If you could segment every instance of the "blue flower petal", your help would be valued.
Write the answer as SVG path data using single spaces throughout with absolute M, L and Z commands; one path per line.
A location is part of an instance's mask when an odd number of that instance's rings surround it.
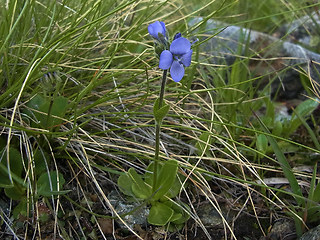
M 166 34 L 166 31 L 165 24 L 162 22 L 157 21 L 151 24 L 149 24 L 148 29 L 149 34 L 153 37 L 157 39 L 159 39 L 159 35 L 158 35 L 159 33 L 163 35 L 165 38 Z
M 189 51 L 181 57 L 181 61 L 185 67 L 186 67 L 190 66 L 191 62 L 191 58 L 192 56 L 193 50 L 191 50 Z
M 177 33 L 176 33 L 173 40 L 175 40 L 181 37 L 181 33 L 179 32 Z
M 169 69 L 171 65 L 173 60 L 173 56 L 171 52 L 167 50 L 166 50 L 162 51 L 162 52 L 160 56 L 159 64 L 159 68 L 164 69 L 162 70 Z
M 160 22 L 160 23 L 162 27 L 162 32 L 165 37 L 166 31 L 165 23 L 161 21 Z
M 187 39 L 183 37 L 179 37 L 172 42 L 170 46 L 170 50 L 173 54 L 177 55 L 181 55 L 185 54 L 190 51 L 191 43 Z
M 183 65 L 178 62 L 179 61 L 173 61 L 172 66 L 171 64 L 170 72 L 172 79 L 176 82 L 178 82 L 183 78 L 185 70 L 184 69 Z

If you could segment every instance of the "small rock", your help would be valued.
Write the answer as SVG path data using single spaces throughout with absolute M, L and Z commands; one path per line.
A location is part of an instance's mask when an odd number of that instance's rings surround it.
M 281 219 L 273 224 L 271 230 L 267 236 L 268 237 L 261 238 L 264 240 L 296 240 L 297 238 L 295 230 L 295 226 L 294 222 L 286 219 Z
M 142 203 L 140 202 L 135 202 L 127 200 L 126 202 L 125 196 L 120 196 L 118 192 L 116 191 L 111 191 L 108 197 L 110 201 L 117 213 L 120 215 L 127 213 L 137 208 L 139 208 Z M 149 209 L 144 205 L 139 209 L 135 211 L 132 215 L 127 215 L 123 217 L 123 219 L 129 227 L 134 228 L 135 225 L 140 225 L 144 226 L 147 225 L 147 217 L 149 213 Z M 123 223 L 119 220 L 115 220 L 121 227 L 125 227 Z
M 237 26 L 234 26 L 215 20 L 210 19 L 204 24 L 205 32 L 208 36 L 212 36 L 220 31 L 222 32 L 200 45 L 200 51 L 206 54 L 206 58 L 210 64 L 224 64 L 231 65 L 239 54 L 245 55 L 245 43 L 249 44 L 247 56 L 250 56 L 250 68 L 263 76 L 272 72 L 276 72 L 277 81 L 274 81 L 272 87 L 272 94 L 274 94 L 279 90 L 278 97 L 285 99 L 295 98 L 303 91 L 303 87 L 300 81 L 300 67 L 306 72 L 316 81 L 320 83 L 319 75 L 320 67 L 313 62 L 320 62 L 320 54 L 311 51 L 298 44 L 292 43 L 264 33 Z M 275 60 L 268 60 L 264 70 L 258 69 L 257 66 L 261 66 L 261 59 L 266 59 L 271 58 Z M 195 26 L 203 20 L 202 18 L 194 18 L 189 23 L 190 27 Z M 239 47 L 242 47 L 242 52 L 239 52 Z
M 318 225 L 318 226 L 314 228 L 303 234 L 301 238 L 299 239 L 302 240 L 320 240 L 320 225 Z
M 288 24 L 282 25 L 279 31 L 279 37 L 284 37 L 282 36 L 288 35 L 289 37 L 289 41 L 300 44 L 307 47 L 315 47 L 320 46 L 320 42 L 316 40 L 319 35 L 318 28 L 320 24 L 320 13 L 315 11 L 309 15 L 304 16 Z
M 211 203 L 203 203 L 197 212 L 198 215 L 201 221 L 205 227 L 223 227 L 223 221 L 220 214 L 217 211 L 212 205 Z M 224 216 L 227 216 L 225 215 L 227 214 L 223 213 Z

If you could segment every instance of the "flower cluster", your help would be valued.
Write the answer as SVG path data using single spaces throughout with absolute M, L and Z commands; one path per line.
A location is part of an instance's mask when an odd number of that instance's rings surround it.
M 183 78 L 185 71 L 184 67 L 188 67 L 191 63 L 191 59 L 193 50 L 191 50 L 191 43 L 179 33 L 175 35 L 174 39 L 169 48 L 168 38 L 168 34 L 166 30 L 165 25 L 163 22 L 156 21 L 148 26 L 148 32 L 156 41 L 164 46 L 164 50 L 162 51 L 160 55 L 159 68 L 166 70 L 170 68 L 170 73 L 172 78 L 175 82 L 179 82 Z

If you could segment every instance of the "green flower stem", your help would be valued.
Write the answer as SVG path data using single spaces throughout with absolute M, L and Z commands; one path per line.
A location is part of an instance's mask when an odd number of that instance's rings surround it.
M 159 100 L 159 105 L 158 109 L 160 109 L 162 106 L 163 101 L 164 97 L 165 88 L 167 76 L 167 70 L 165 70 L 164 69 L 163 74 L 162 80 L 160 93 Z
M 160 134 L 161 122 L 157 121 L 156 120 L 155 127 L 156 128 L 155 130 L 156 134 L 155 139 L 155 156 L 154 160 L 153 177 L 153 182 L 152 191 L 154 192 L 158 189 L 154 189 L 156 188 L 158 172 L 159 153 L 160 151 Z M 162 80 L 160 92 L 158 109 L 160 109 L 162 107 L 164 96 L 166 82 L 167 76 L 167 70 L 164 70 Z

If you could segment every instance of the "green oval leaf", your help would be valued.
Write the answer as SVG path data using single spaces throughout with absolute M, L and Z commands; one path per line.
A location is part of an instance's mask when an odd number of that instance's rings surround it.
M 66 112 L 68 105 L 68 99 L 62 96 L 59 96 L 55 98 L 52 102 L 49 98 L 45 98 L 38 94 L 27 103 L 27 106 L 32 110 L 28 110 L 27 109 L 26 114 L 33 118 L 35 117 L 37 122 L 39 122 L 40 126 L 43 127 L 54 127 L 62 123 L 62 119 L 60 118 L 63 118 Z M 48 114 L 50 114 L 50 115 L 48 119 Z M 34 109 L 35 111 L 31 111 Z
M 56 171 L 52 171 L 48 173 L 46 172 L 41 175 L 37 181 L 37 194 L 43 196 L 48 196 L 64 194 L 68 192 L 69 191 L 62 191 L 65 180 L 62 174 L 60 172 L 58 175 Z
M 177 171 L 178 169 L 178 165 L 177 161 L 173 160 L 169 160 L 167 161 L 166 161 L 164 165 L 163 165 L 157 178 L 157 184 L 155 187 L 156 191 L 153 197 L 152 198 L 153 200 L 157 200 L 164 196 L 169 190 L 172 186 L 176 178 Z
M 299 104 L 295 109 L 291 119 L 290 124 L 288 131 L 289 133 L 293 133 L 302 123 L 300 119 L 300 118 L 304 118 L 311 114 L 319 105 L 319 102 L 316 101 L 312 99 L 308 99 Z
M 272 131 L 272 134 L 276 136 L 281 136 L 283 129 L 283 123 L 282 125 L 281 121 L 275 121 Z
M 181 174 L 177 173 L 175 176 L 174 182 L 171 187 L 167 192 L 165 195 L 166 197 L 173 198 L 177 196 L 180 192 L 181 191 L 182 183 L 185 179 L 185 177 Z M 153 184 L 153 172 L 152 174 L 154 164 L 153 162 L 147 167 L 146 171 L 147 170 L 145 174 L 144 175 L 144 180 L 148 185 L 152 186 Z M 163 166 L 161 165 L 159 165 L 159 172 L 161 172 Z M 163 197 L 165 201 L 165 199 L 167 198 Z M 160 196 L 160 200 L 162 199 Z
M 148 222 L 151 224 L 159 226 L 163 226 L 167 224 L 170 220 L 174 213 L 174 210 L 162 203 L 158 202 L 156 202 L 151 208 L 148 217 Z
M 120 177 L 118 179 L 117 183 L 119 187 L 120 191 L 126 195 L 130 196 L 134 196 L 134 194 L 132 190 L 133 181 L 131 179 L 127 174 L 122 174 L 124 175 L 120 175 Z
M 189 206 L 186 204 L 180 201 L 178 203 L 173 201 L 167 201 L 163 203 L 168 206 L 172 209 L 174 210 L 174 214 L 170 220 L 170 222 L 174 223 L 176 225 L 182 224 L 186 222 L 190 217 L 190 215 L 191 214 L 187 213 L 191 211 Z
M 256 143 L 257 150 L 261 152 L 263 154 L 265 154 L 267 151 L 268 145 L 268 141 L 267 137 L 263 134 L 259 134 L 257 138 Z
M 21 200 L 21 198 L 25 197 L 25 191 L 26 189 L 18 184 L 19 183 L 14 183 L 14 186 L 11 188 L 6 188 L 4 189 L 6 196 L 14 200 Z
M 9 147 L 9 158 L 10 172 L 11 178 L 17 182 L 23 182 L 23 179 L 21 179 L 21 175 L 23 170 L 23 164 L 20 152 L 17 149 Z M 7 150 L 6 149 L 5 147 L 0 153 L 0 187 L 9 188 L 10 188 L 14 187 L 10 180 L 7 162 L 7 157 L 6 152 L 3 152 Z
M 152 192 L 151 186 L 149 186 L 143 181 L 141 176 L 132 168 L 130 168 L 128 172 L 128 174 L 130 177 L 133 183 L 132 186 L 132 191 L 137 198 L 143 199 L 147 199 L 151 196 Z

